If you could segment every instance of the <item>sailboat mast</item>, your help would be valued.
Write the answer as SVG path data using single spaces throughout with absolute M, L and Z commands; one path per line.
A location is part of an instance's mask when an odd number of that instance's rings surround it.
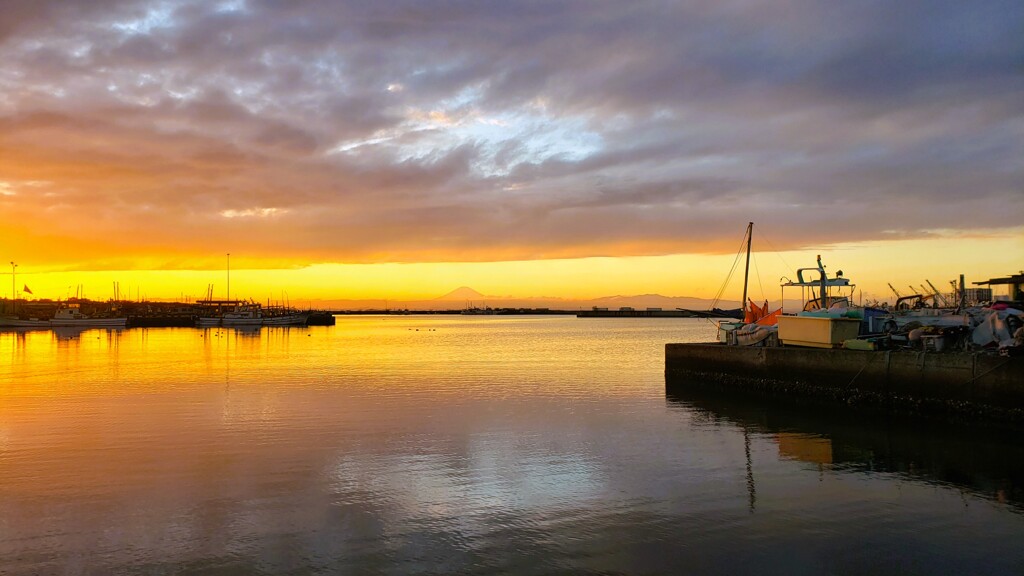
M 230 253 L 227 253 L 227 296 L 226 300 L 230 300 Z
M 752 235 L 753 222 L 749 222 L 747 230 L 747 243 L 746 262 L 744 278 L 742 305 L 742 311 L 745 319 L 747 310 L 747 300 L 748 282 Z

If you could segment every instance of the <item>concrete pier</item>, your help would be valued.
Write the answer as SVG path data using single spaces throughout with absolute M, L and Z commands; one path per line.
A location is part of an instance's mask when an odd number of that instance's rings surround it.
M 901 412 L 955 414 L 1024 422 L 1024 358 L 965 353 L 930 353 L 906 351 L 863 351 L 785 347 L 740 347 L 711 344 L 667 344 L 665 370 L 667 387 L 711 385 L 726 389 L 744 390 L 772 395 L 816 398 L 851 405 L 864 405 Z

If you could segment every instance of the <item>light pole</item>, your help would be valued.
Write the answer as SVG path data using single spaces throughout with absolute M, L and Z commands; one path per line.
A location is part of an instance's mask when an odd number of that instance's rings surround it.
M 17 265 L 12 261 L 10 263 L 12 267 L 12 307 L 16 312 L 16 269 Z

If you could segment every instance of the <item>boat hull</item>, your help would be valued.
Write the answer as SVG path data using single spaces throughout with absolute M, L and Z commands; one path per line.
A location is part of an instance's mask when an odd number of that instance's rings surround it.
M 231 318 L 225 317 L 221 319 L 221 326 L 227 327 L 246 326 L 259 326 L 263 325 L 263 318 Z
M 308 323 L 309 313 L 296 313 L 294 314 L 288 314 L 277 316 L 267 316 L 263 318 L 263 326 L 304 326 Z
M 127 318 L 77 318 L 55 319 L 32 319 L 0 318 L 0 329 L 9 328 L 32 329 L 43 329 L 61 327 L 88 329 L 89 328 L 125 328 L 127 324 Z
M 92 318 L 70 319 L 58 319 L 50 320 L 50 327 L 56 327 L 85 328 L 125 328 L 127 323 L 127 317 L 123 318 Z
M 0 329 L 9 328 L 50 328 L 50 320 L 12 318 L 8 317 L 0 317 Z

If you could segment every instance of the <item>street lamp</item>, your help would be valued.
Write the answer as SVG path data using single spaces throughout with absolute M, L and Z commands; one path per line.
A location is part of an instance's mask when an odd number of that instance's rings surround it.
M 15 277 L 17 265 L 12 261 L 10 263 L 12 267 L 12 297 L 11 299 L 12 303 L 12 307 L 16 312 L 16 277 Z

